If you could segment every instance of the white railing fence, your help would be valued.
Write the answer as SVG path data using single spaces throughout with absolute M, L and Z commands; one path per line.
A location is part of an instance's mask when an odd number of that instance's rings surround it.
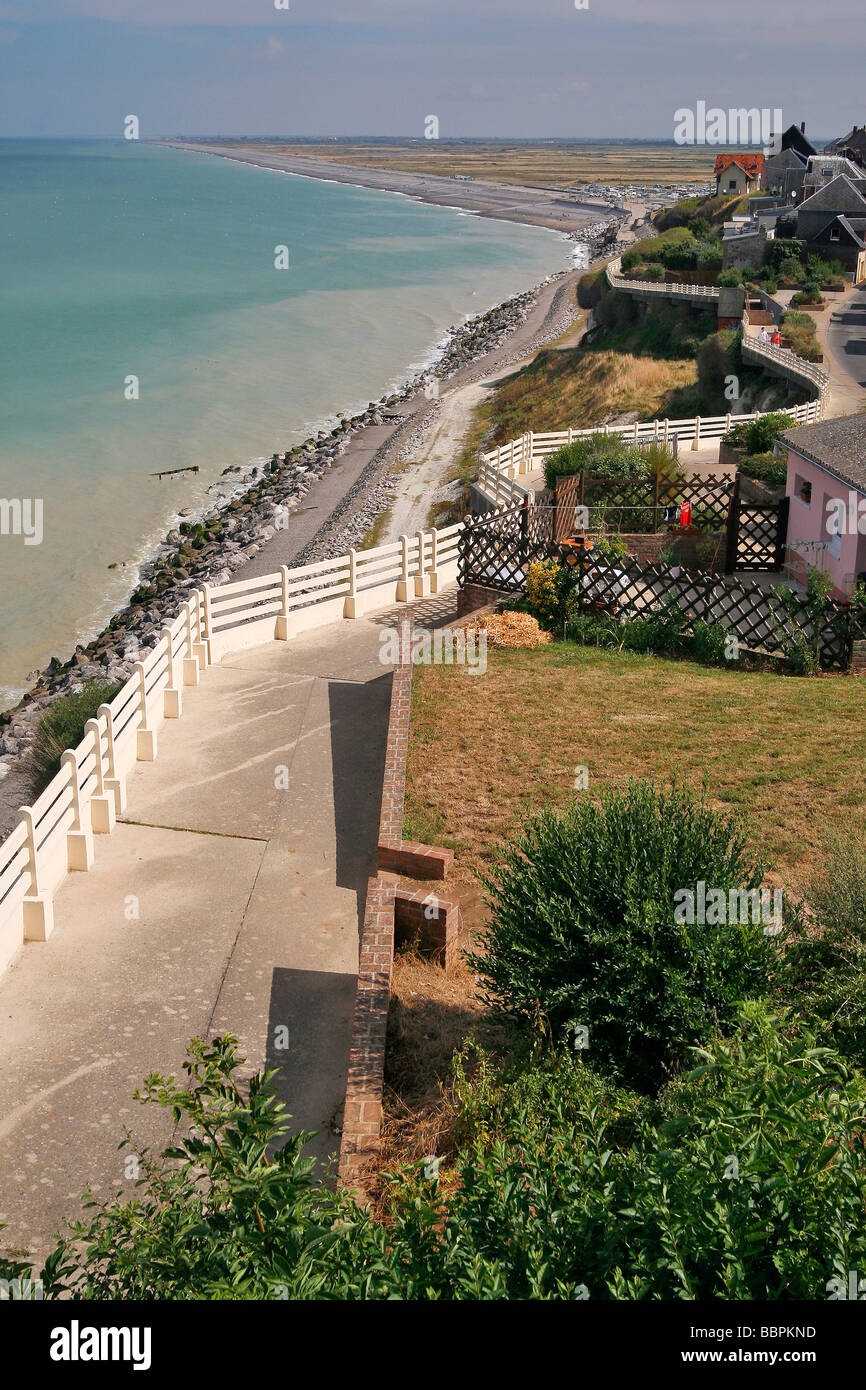
M 133 673 L 110 703 L 102 705 L 77 748 L 64 752 L 60 770 L 32 805 L 20 809 L 18 822 L 0 848 L 0 974 L 6 968 L 24 941 L 46 941 L 54 926 L 53 896 L 67 873 L 88 871 L 94 862 L 94 836 L 110 834 L 126 807 L 126 780 L 135 763 L 157 758 L 159 729 L 165 720 L 183 717 L 183 688 L 198 685 L 201 673 L 227 653 L 274 640 L 284 640 L 342 618 L 354 618 L 393 602 L 409 602 L 435 593 L 456 579 L 461 523 L 403 538 L 392 544 L 249 579 L 192 590 L 173 623 L 164 628 L 154 646 L 137 662 Z
M 508 444 L 481 455 L 476 487 L 493 506 L 516 503 L 533 492 L 517 481 L 519 475 L 530 473 L 542 467 L 546 458 L 555 451 L 582 438 L 597 434 L 616 435 L 626 442 L 641 444 L 656 442 L 669 446 L 675 439 L 680 443 L 688 443 L 696 450 L 704 443 L 721 439 L 736 424 L 752 422 L 770 411 L 711 417 L 692 417 L 684 419 L 657 419 L 625 425 L 612 425 L 541 433 L 531 431 Z M 822 418 L 823 400 L 815 400 L 787 408 L 783 411 L 799 424 L 813 424 Z
M 829 375 L 816 366 L 787 349 L 760 342 L 759 338 L 750 333 L 748 311 L 742 314 L 744 357 L 772 372 L 792 378 L 815 390 L 823 413 L 830 380 Z M 642 297 L 650 293 L 677 299 L 719 299 L 719 287 L 703 286 L 629 279 L 621 274 L 621 257 L 609 263 L 606 268 L 607 281 L 613 288 Z
M 704 299 L 717 300 L 721 294 L 717 286 L 692 285 L 666 281 L 657 281 L 635 280 L 621 274 L 621 257 L 608 263 L 606 270 L 607 280 L 612 288 L 640 294 L 653 294 L 685 299 Z
M 817 399 L 823 413 L 831 377 L 816 364 L 807 361 L 788 349 L 761 341 L 759 336 L 750 330 L 746 314 L 743 316 L 742 354 L 745 360 L 755 362 L 771 371 L 791 376 L 812 386 L 818 392 Z

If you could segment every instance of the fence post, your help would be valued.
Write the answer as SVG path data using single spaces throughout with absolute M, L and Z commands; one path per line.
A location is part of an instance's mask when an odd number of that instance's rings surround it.
M 288 606 L 289 594 L 288 590 L 289 580 L 289 571 L 287 566 L 279 566 L 281 597 L 281 610 L 276 619 L 274 640 L 284 641 L 288 640 L 288 622 L 289 610 Z
M 533 468 L 534 458 L 534 432 L 531 430 L 527 432 L 528 448 L 528 454 L 527 465 L 525 469 L 521 469 L 521 471 L 531 472 Z
M 438 532 L 435 527 L 430 531 L 431 541 L 431 566 L 427 577 L 429 581 L 430 593 L 435 594 L 439 592 L 438 557 Z
M 116 815 L 122 816 L 126 808 L 126 791 L 125 784 L 118 774 L 116 762 L 116 756 L 113 721 L 113 714 L 108 704 L 102 704 L 97 711 L 97 719 L 105 717 L 106 725 L 106 737 L 108 776 L 103 778 L 102 790 L 104 794 L 113 797 Z
M 522 567 L 526 573 L 529 562 L 529 515 L 528 496 L 525 496 L 521 505 L 519 522 L 521 543 L 521 557 Z
M 349 552 L 349 589 L 344 602 L 344 618 L 353 619 L 358 616 L 356 590 L 357 592 L 357 551 L 352 547 Z
M 734 479 L 729 505 L 727 524 L 725 574 L 735 573 L 736 567 L 739 538 L 740 506 L 740 476 L 738 472 Z
M 416 536 L 418 548 L 418 570 L 414 579 L 414 594 L 415 598 L 427 597 L 430 591 L 428 577 L 424 572 L 425 544 L 425 535 L 423 531 L 417 531 Z
M 79 771 L 75 753 L 67 749 L 61 756 L 61 767 L 65 766 L 69 768 L 73 802 L 74 822 L 67 834 L 67 867 L 69 871 L 89 871 L 93 862 L 93 850 L 92 827 L 84 824 L 82 818 Z
M 653 534 L 658 534 L 658 528 L 659 494 L 660 479 L 657 471 L 654 478 L 654 492 L 653 515 Z
M 186 638 L 185 647 L 185 655 L 183 659 L 183 684 L 189 686 L 197 686 L 199 682 L 199 663 L 195 653 L 195 648 L 192 637 L 192 623 L 193 601 L 188 599 L 183 606 L 185 617 Z
M 168 684 L 163 693 L 163 715 L 165 719 L 173 719 L 180 718 L 182 714 L 182 690 L 175 679 L 175 662 L 173 650 L 173 637 L 170 627 L 165 627 L 162 633 L 167 645 L 167 658 Z
M 790 497 L 786 496 L 778 503 L 776 539 L 774 558 L 774 568 L 778 571 L 784 567 L 790 506 Z
M 91 798 L 90 807 L 92 828 L 95 834 L 107 834 L 113 831 L 116 821 L 116 809 L 114 796 L 108 794 L 104 778 L 102 758 L 102 739 L 100 726 L 97 719 L 90 719 L 85 726 L 85 732 L 92 736 L 94 747 L 96 786 L 96 794 Z
M 39 874 L 38 853 L 35 826 L 31 807 L 22 807 L 19 812 L 19 820 L 23 822 L 26 829 L 28 853 L 28 867 L 31 879 L 30 892 L 23 898 L 22 907 L 24 940 L 46 941 L 54 928 L 53 902 L 50 895 L 42 891 Z
M 199 663 L 200 670 L 205 670 L 210 663 L 210 646 L 211 624 L 209 586 L 204 585 L 202 589 L 195 591 L 197 610 L 197 623 L 199 640 L 195 645 L 195 654 Z
M 664 430 L 663 441 L 666 449 L 668 445 L 669 430 L 669 426 L 670 422 L 668 416 L 664 420 Z
M 458 537 L 458 574 L 457 579 L 458 587 L 461 591 L 469 580 L 469 568 L 471 555 L 474 521 L 471 515 L 465 519 Z M 458 612 L 460 602 L 458 597 Z
M 141 722 L 136 732 L 136 760 L 141 761 L 154 761 L 157 755 L 157 739 L 156 730 L 148 726 L 148 710 L 146 676 L 143 662 L 136 662 L 134 668 L 138 674 L 140 695 L 140 706 Z
M 694 452 L 700 449 L 700 431 L 701 417 L 696 415 L 695 420 L 695 431 L 691 447 Z
M 396 602 L 407 602 L 409 598 L 409 537 L 402 533 L 400 537 L 401 551 L 401 576 L 397 583 Z

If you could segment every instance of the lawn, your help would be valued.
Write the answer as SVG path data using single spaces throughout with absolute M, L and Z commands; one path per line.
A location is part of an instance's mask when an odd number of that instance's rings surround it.
M 685 779 L 698 786 L 705 779 L 710 802 L 745 812 L 756 848 L 781 881 L 795 890 L 802 886 L 821 855 L 822 832 L 830 827 L 866 829 L 866 689 L 858 678 L 830 676 L 811 679 L 706 668 L 691 663 L 557 644 L 540 650 L 489 651 L 487 674 L 474 676 L 460 667 L 430 666 L 415 668 L 405 836 L 444 839 L 457 847 L 456 879 L 471 882 L 489 859 L 494 842 L 514 828 L 528 810 L 564 804 L 573 793 L 577 767 L 588 768 L 589 794 L 632 778 Z

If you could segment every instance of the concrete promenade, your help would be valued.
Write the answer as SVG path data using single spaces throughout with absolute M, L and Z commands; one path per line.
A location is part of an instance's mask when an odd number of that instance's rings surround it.
M 84 1189 L 103 1199 L 114 1190 L 133 1191 L 117 1146 L 128 1126 L 141 1146 L 162 1147 L 170 1138 L 170 1116 L 131 1100 L 133 1091 L 152 1070 L 179 1074 L 189 1038 L 234 1032 L 250 1073 L 265 1065 L 279 1067 L 278 1088 L 298 1127 L 319 1131 L 311 1150 L 327 1163 L 338 1151 L 366 879 L 374 869 L 392 671 L 380 662 L 379 631 L 408 615 L 404 606 L 227 657 L 184 692 L 184 716 L 160 729 L 158 760 L 132 769 L 126 815 L 110 837 L 100 837 L 93 869 L 67 877 L 55 900 L 56 929 L 47 943 L 28 943 L 0 984 L 0 1217 L 0 1249 L 43 1254 L 66 1217 L 78 1217 Z M 415 605 L 420 622 L 454 606 L 453 596 Z

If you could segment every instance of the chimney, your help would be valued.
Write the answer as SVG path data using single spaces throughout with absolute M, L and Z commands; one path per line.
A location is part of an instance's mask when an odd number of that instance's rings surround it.
M 805 121 L 801 121 L 800 126 L 801 133 L 805 134 L 806 126 L 806 125 Z

